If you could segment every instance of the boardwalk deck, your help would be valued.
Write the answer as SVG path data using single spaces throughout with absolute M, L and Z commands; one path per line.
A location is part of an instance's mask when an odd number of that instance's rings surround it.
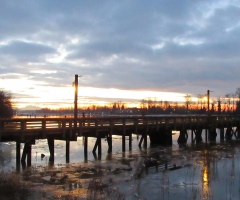
M 23 152 L 22 161 L 26 156 L 26 154 L 30 154 L 31 148 L 28 148 L 29 145 L 35 144 L 35 140 L 40 139 L 48 139 L 50 154 L 54 154 L 54 140 L 66 140 L 66 144 L 70 141 L 76 141 L 78 137 L 84 137 L 84 154 L 86 155 L 88 141 L 88 137 L 96 137 L 96 143 L 93 150 L 94 152 L 97 148 L 100 155 L 101 153 L 101 138 L 107 138 L 110 153 L 112 148 L 112 135 L 122 135 L 122 150 L 125 151 L 125 137 L 127 136 L 131 140 L 132 134 L 138 134 L 142 136 L 139 145 L 141 145 L 143 141 L 145 146 L 147 146 L 147 137 L 148 135 L 152 144 L 171 144 L 172 132 L 174 130 L 180 131 L 179 140 L 180 144 L 186 142 L 187 138 L 187 130 L 192 130 L 192 141 L 202 141 L 201 136 L 203 128 L 208 131 L 209 139 L 214 139 L 216 133 L 216 129 L 220 129 L 221 139 L 231 139 L 233 135 L 234 137 L 239 140 L 240 120 L 240 116 L 228 116 L 186 115 L 177 116 L 172 115 L 170 116 L 129 116 L 107 117 L 95 117 L 63 118 L 22 118 L 0 119 L 0 142 L 10 141 L 14 141 L 17 143 L 16 148 L 16 154 L 19 158 L 19 143 L 25 143 L 26 147 L 25 151 Z M 131 142 L 129 142 L 129 148 L 131 148 Z M 193 140 L 193 136 L 195 133 L 195 140 Z

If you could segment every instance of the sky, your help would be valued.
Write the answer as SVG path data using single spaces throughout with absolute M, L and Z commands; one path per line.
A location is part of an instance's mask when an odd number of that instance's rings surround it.
M 31 105 L 35 106 L 52 108 L 73 106 L 74 96 L 74 90 L 72 86 L 75 74 L 79 75 L 79 105 L 112 103 L 117 101 L 133 103 L 139 102 L 143 99 L 154 98 L 158 100 L 184 101 L 184 95 L 189 94 L 193 97 L 206 94 L 207 90 L 211 90 L 211 97 L 215 98 L 235 93 L 237 87 L 240 87 L 239 75 L 240 45 L 240 0 L 153 0 L 149 1 L 143 0 L 73 0 L 69 1 L 61 0 L 26 0 L 22 1 L 14 0 L 0 0 L 0 89 L 11 93 L 15 104 L 19 108 Z

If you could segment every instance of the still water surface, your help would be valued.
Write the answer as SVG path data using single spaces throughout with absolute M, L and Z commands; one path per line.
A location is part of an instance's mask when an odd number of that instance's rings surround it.
M 121 141 L 121 137 L 115 136 L 113 140 L 113 152 L 111 156 L 111 160 L 109 160 L 109 154 L 107 154 L 107 142 L 102 138 L 102 162 L 112 162 L 113 160 L 125 158 L 133 158 L 137 160 L 130 163 L 132 168 L 136 167 L 136 161 L 141 157 L 144 159 L 152 158 L 157 159 L 160 164 L 157 171 L 155 168 L 151 168 L 138 179 L 128 179 L 132 175 L 132 171 L 126 172 L 116 175 L 116 179 L 124 179 L 129 181 L 118 181 L 117 186 L 121 192 L 125 194 L 127 199 L 206 199 L 240 199 L 240 143 L 235 141 L 229 142 L 220 142 L 219 133 L 217 139 L 216 144 L 207 143 L 193 146 L 190 142 L 190 131 L 189 134 L 188 143 L 183 146 L 179 146 L 177 142 L 178 134 L 173 135 L 173 145 L 170 147 L 161 146 L 152 148 L 148 145 L 148 149 L 138 149 L 138 136 L 133 135 L 132 150 L 122 153 Z M 0 170 L 11 171 L 15 169 L 15 142 L 0 143 Z M 32 146 L 32 166 L 47 166 L 49 155 L 47 140 L 37 140 L 35 145 Z M 84 162 L 83 149 L 83 141 L 80 136 L 77 141 L 70 143 L 70 163 L 79 163 Z M 55 140 L 55 165 L 61 167 L 66 164 L 65 147 L 65 141 L 59 141 Z M 88 151 L 88 159 L 90 163 L 95 160 L 92 151 L 96 138 L 89 138 Z M 41 154 L 45 154 L 45 158 L 41 159 Z M 125 146 L 128 147 L 128 140 Z M 168 169 L 164 169 L 167 164 Z M 204 134 L 202 134 L 205 142 Z

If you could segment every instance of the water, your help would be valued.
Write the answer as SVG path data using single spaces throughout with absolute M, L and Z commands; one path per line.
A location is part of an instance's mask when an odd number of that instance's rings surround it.
M 138 137 L 133 134 L 132 151 L 126 151 L 123 155 L 121 144 L 121 137 L 113 136 L 113 152 L 110 156 L 107 152 L 107 142 L 102 138 L 102 161 L 95 161 L 92 151 L 96 138 L 89 138 L 88 147 L 88 160 L 89 166 L 97 163 L 102 175 L 104 181 L 109 184 L 110 180 L 114 186 L 118 188 L 121 193 L 125 194 L 126 199 L 147 199 L 156 200 L 161 199 L 165 200 L 172 199 L 214 199 L 218 200 L 223 199 L 240 199 L 240 164 L 239 160 L 240 152 L 240 145 L 237 141 L 227 142 L 220 142 L 219 133 L 215 144 L 205 143 L 207 144 L 193 145 L 190 143 L 191 137 L 189 132 L 188 144 L 179 146 L 177 142 L 178 134 L 173 135 L 173 145 L 170 147 L 161 146 L 152 148 L 149 147 L 149 140 L 147 149 L 138 149 Z M 155 167 L 149 168 L 148 173 L 144 173 L 137 179 L 132 177 L 133 170 L 116 172 L 116 168 L 115 164 L 131 166 L 134 170 L 136 166 L 136 161 L 141 157 L 145 159 L 153 158 L 157 160 L 159 164 L 157 171 Z M 15 142 L 0 143 L 0 169 L 6 171 L 11 171 L 15 169 Z M 49 153 L 47 140 L 37 140 L 35 145 L 32 145 L 32 167 L 48 166 Z M 70 164 L 84 162 L 83 147 L 83 141 L 80 136 L 77 141 L 70 143 Z M 55 140 L 55 166 L 62 167 L 66 166 L 65 145 L 65 141 L 59 141 Z M 106 170 L 105 164 L 111 165 L 111 170 Z M 41 159 L 41 153 L 45 154 L 45 158 Z M 203 139 L 205 142 L 205 135 L 203 130 Z M 128 147 L 128 140 L 125 145 Z

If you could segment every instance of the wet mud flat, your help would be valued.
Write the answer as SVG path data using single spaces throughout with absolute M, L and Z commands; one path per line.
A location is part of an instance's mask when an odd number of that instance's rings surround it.
M 128 200 L 133 199 L 202 199 L 240 199 L 240 143 L 235 141 L 213 144 L 204 144 L 194 145 L 188 144 L 183 146 L 175 145 L 168 147 L 160 146 L 152 148 L 142 149 L 135 149 L 124 153 L 120 152 L 108 154 L 105 160 L 94 160 L 86 162 L 65 164 L 58 164 L 54 166 L 40 165 L 28 168 L 20 173 L 22 180 L 26 183 L 32 192 L 29 194 L 27 199 L 72 199 L 76 200 L 81 199 L 124 199 Z

